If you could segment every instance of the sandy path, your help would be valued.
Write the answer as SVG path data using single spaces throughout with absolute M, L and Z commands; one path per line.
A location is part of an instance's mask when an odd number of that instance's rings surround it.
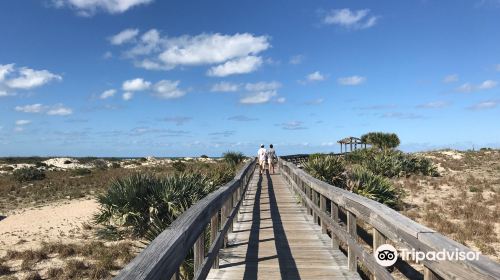
M 20 213 L 13 214 L 0 221 L 0 257 L 6 250 L 13 249 L 18 250 L 22 248 L 38 246 L 41 241 L 75 240 L 82 236 L 82 223 L 91 221 L 93 214 L 98 210 L 98 203 L 94 200 L 75 200 L 62 203 L 60 202 L 38 208 L 27 209 Z

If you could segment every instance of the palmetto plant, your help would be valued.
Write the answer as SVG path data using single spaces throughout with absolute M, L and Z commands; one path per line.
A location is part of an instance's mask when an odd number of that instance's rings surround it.
M 373 174 L 372 172 L 360 166 L 356 166 L 347 174 L 346 188 L 355 193 L 376 201 L 387 205 L 393 207 L 397 205 L 399 198 L 399 194 L 388 179 L 382 176 Z
M 320 156 L 310 157 L 308 161 L 303 164 L 304 170 L 310 174 L 314 177 L 330 184 L 339 187 L 343 187 L 345 180 L 345 166 L 344 161 L 341 157 L 329 155 L 324 156 Z

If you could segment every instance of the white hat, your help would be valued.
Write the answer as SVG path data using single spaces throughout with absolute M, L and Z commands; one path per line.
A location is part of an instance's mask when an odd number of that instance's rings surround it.
M 259 146 L 263 148 L 264 146 L 264 144 L 262 144 Z

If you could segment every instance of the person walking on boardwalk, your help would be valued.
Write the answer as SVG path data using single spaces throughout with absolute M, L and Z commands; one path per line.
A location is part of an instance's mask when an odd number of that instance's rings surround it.
M 260 148 L 258 151 L 257 155 L 259 162 L 259 173 L 261 176 L 264 170 L 265 170 L 265 166 L 266 162 L 267 152 L 265 148 L 264 149 L 264 144 L 261 144 Z
M 273 147 L 273 144 L 270 144 L 269 149 L 267 152 L 267 158 L 269 166 L 269 172 L 271 172 L 271 169 L 273 174 L 275 173 L 275 163 L 277 162 L 277 158 L 275 150 Z

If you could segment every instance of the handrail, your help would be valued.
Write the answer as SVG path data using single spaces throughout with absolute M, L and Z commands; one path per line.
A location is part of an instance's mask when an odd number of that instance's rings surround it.
M 194 253 L 194 265 L 195 279 L 205 279 L 211 267 L 218 267 L 218 252 L 227 239 L 227 233 L 231 231 L 233 219 L 236 215 L 249 182 L 255 168 L 256 161 L 253 159 L 245 164 L 232 181 L 206 196 L 179 216 L 170 226 L 157 237 L 114 278 L 117 279 L 149 279 L 153 280 L 160 279 L 173 279 L 177 278 L 180 265 L 193 247 Z M 209 251 L 205 253 L 205 230 L 210 223 L 211 247 Z
M 295 165 L 280 158 L 279 162 L 280 172 L 284 178 L 292 187 L 301 200 L 302 204 L 306 207 L 316 223 L 320 223 L 325 234 L 329 230 L 332 236 L 332 245 L 338 248 L 338 240 L 347 245 L 349 270 L 356 271 L 358 261 L 377 279 L 394 279 L 384 267 L 377 264 L 373 255 L 365 250 L 363 246 L 358 243 L 357 226 L 356 219 L 362 220 L 373 227 L 373 253 L 379 245 L 386 244 L 388 239 L 406 249 L 424 252 L 438 252 L 443 250 L 454 252 L 473 252 L 469 248 L 458 243 L 429 228 L 417 223 L 387 206 L 337 187 L 328 184 L 313 177 L 300 169 Z M 424 270 L 424 279 L 467 279 L 471 280 L 490 279 L 500 279 L 500 265 L 484 256 L 479 255 L 479 260 L 469 261 L 435 261 L 423 260 Z M 339 221 L 339 209 L 343 209 L 347 217 L 347 226 L 342 226 Z M 326 211 L 327 201 L 330 201 L 330 213 Z

